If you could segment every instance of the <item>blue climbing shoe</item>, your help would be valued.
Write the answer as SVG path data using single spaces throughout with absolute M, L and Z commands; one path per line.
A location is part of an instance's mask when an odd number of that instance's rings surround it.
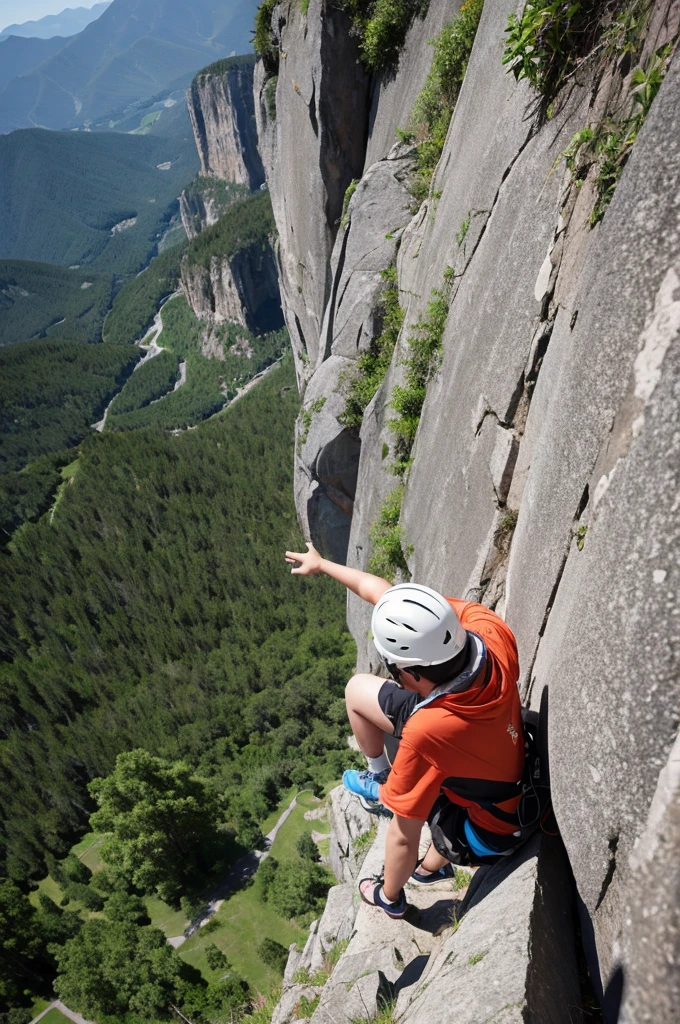
M 436 871 L 421 874 L 419 870 L 422 862 L 419 861 L 415 869 L 410 876 L 411 880 L 423 885 L 428 885 L 443 881 L 454 877 L 454 868 L 450 863 L 445 865 Z
M 381 910 L 391 918 L 396 919 L 402 918 L 406 915 L 408 908 L 404 890 L 400 891 L 398 900 L 394 903 L 389 903 L 384 899 L 382 891 L 384 879 L 382 875 L 377 875 L 364 878 L 359 881 L 359 891 L 361 898 L 364 902 Z
M 378 808 L 382 808 L 379 798 L 379 786 L 386 783 L 390 768 L 378 773 L 373 772 L 367 769 L 361 771 L 355 770 L 346 770 L 343 775 L 342 782 L 345 788 L 350 792 L 358 796 L 363 807 L 370 812 L 375 813 Z

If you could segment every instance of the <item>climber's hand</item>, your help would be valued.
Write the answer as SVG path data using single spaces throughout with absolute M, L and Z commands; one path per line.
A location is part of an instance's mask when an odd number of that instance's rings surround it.
M 292 565 L 291 573 L 305 576 L 319 574 L 322 570 L 322 559 L 319 553 L 310 542 L 306 543 L 308 550 L 305 553 L 286 551 L 285 556 L 286 562 Z

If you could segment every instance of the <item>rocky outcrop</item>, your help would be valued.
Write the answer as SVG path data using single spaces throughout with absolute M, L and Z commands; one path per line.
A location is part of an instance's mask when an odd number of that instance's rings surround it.
M 310 0 L 306 14 L 297 0 L 285 0 L 275 8 L 273 23 L 281 54 L 277 81 L 266 80 L 262 66 L 256 78 L 256 112 L 262 157 L 265 164 L 279 236 L 278 256 L 282 302 L 295 357 L 298 380 L 306 381 L 317 360 L 324 313 L 331 289 L 329 263 L 340 221 L 345 193 L 352 180 L 362 176 L 370 101 L 369 80 L 358 59 L 357 41 L 351 36 L 349 18 L 330 0 Z
M 228 182 L 241 183 L 253 191 L 264 182 L 264 172 L 258 152 L 253 93 L 254 56 L 247 55 L 219 61 L 198 74 L 187 92 L 188 107 L 200 160 L 202 175 L 216 177 Z
M 388 157 L 369 168 L 351 198 L 330 261 L 331 291 L 323 322 L 315 372 L 305 392 L 302 418 L 298 426 L 295 497 L 299 520 L 318 548 L 334 560 L 346 561 L 353 512 L 360 451 L 358 432 L 343 426 L 338 419 L 344 408 L 347 383 L 355 374 L 357 359 L 366 351 L 383 326 L 379 300 L 385 288 L 384 272 L 395 262 L 401 235 L 411 216 L 412 199 L 405 183 L 413 170 L 413 153 L 407 147 L 393 146 Z M 307 425 L 306 415 L 313 409 L 317 410 Z
M 675 54 L 600 224 L 591 226 L 597 168 L 584 166 L 576 183 L 560 156 L 581 129 L 631 105 L 631 65 L 612 57 L 591 80 L 587 65 L 571 81 L 549 121 L 537 117 L 536 95 L 525 81 L 518 84 L 501 64 L 505 28 L 515 0 L 487 3 L 430 196 L 413 217 L 407 205 L 387 230 L 384 218 L 401 204 L 389 164 L 409 159 L 406 151 L 386 149 L 391 126 L 406 124 L 413 96 L 403 80 L 404 107 L 391 83 L 381 82 L 369 119 L 362 176 L 334 245 L 306 246 L 305 274 L 328 284 L 315 292 L 317 333 L 299 374 L 306 385 L 296 455 L 296 501 L 303 528 L 327 551 L 365 569 L 371 552 L 370 529 L 396 481 L 390 472 L 394 386 L 403 382 L 409 340 L 446 272 L 450 308 L 443 336 L 441 366 L 430 380 L 405 485 L 401 524 L 413 578 L 450 594 L 483 601 L 505 616 L 519 640 L 522 698 L 535 706 L 549 689 L 549 734 L 554 804 L 578 893 L 582 930 L 592 978 L 600 983 L 611 1020 L 675 1020 L 679 993 L 671 970 L 680 958 L 676 901 L 654 872 L 655 858 L 668 868 L 668 885 L 678 885 L 671 865 L 680 836 L 675 805 L 680 674 L 677 666 L 678 518 L 678 362 L 680 326 L 680 58 Z M 508 937 L 499 960 L 438 960 L 427 990 L 399 1007 L 400 1022 L 423 1010 L 431 1019 L 448 996 L 448 969 L 466 994 L 476 966 L 496 964 L 460 1020 L 562 1020 L 570 998 L 554 979 L 509 988 L 505 1003 L 490 1001 L 492 978 L 504 979 L 514 940 Z M 281 234 L 280 267 L 291 291 L 284 310 L 293 332 L 302 307 L 291 272 L 324 209 L 322 188 L 310 188 L 305 207 L 283 201 L 299 152 L 286 152 L 286 137 L 275 126 L 293 123 L 294 98 L 280 84 L 276 92 L 276 125 L 269 124 L 265 141 L 285 172 L 266 159 Z M 358 438 L 337 421 L 343 410 L 343 377 L 379 330 L 379 261 L 396 256 L 404 326 L 386 378 L 365 412 Z M 568 885 L 543 872 L 541 849 L 532 869 L 520 867 L 472 909 L 451 942 L 497 897 L 500 903 L 479 928 L 491 936 L 508 907 L 527 924 L 528 947 L 538 956 L 566 927 L 567 912 L 546 898 Z M 680 4 L 656 0 L 640 64 L 678 33 Z M 371 665 L 367 610 L 351 597 L 348 612 L 362 670 Z M 430 66 L 422 22 L 411 29 L 404 69 Z M 396 984 L 382 960 L 372 981 L 360 979 L 362 999 L 375 998 L 381 976 Z M 284 64 L 310 56 L 293 34 Z M 308 13 L 308 37 L 319 38 L 321 4 Z M 323 105 L 315 92 L 319 133 L 323 134 Z M 442 13 L 433 1 L 427 18 Z
M 203 190 L 185 189 L 179 197 L 180 211 L 183 226 L 188 239 L 193 240 L 202 230 L 215 224 L 219 218 L 221 211 L 220 206 L 215 196 Z
M 455 1006 L 455 1019 L 465 1024 L 499 1020 L 505 1024 L 581 1024 L 578 972 L 572 930 L 573 911 L 568 862 L 558 839 L 537 839 L 502 864 L 428 886 L 406 885 L 409 912 L 404 920 L 394 921 L 362 902 L 350 880 L 331 889 L 322 919 L 312 925 L 305 949 L 300 953 L 292 946 L 283 982 L 283 995 L 272 1019 L 280 1024 L 293 1020 L 301 997 L 318 1000 L 311 1024 L 344 1024 L 374 1017 L 383 1004 L 394 1003 L 393 1018 L 408 1024 L 425 1024 L 442 1019 L 442 1007 Z M 356 799 L 340 789 L 330 793 L 331 847 L 352 851 L 351 833 L 362 827 L 364 813 Z M 382 818 L 374 841 L 361 866 L 362 877 L 381 872 L 387 822 Z M 421 847 L 423 853 L 429 840 L 426 828 Z M 344 878 L 349 861 L 340 867 Z M 332 952 L 342 950 L 339 960 Z
M 237 323 L 256 334 L 277 330 L 283 325 L 276 268 L 271 246 L 262 247 L 258 245 L 239 250 L 231 259 L 216 255 L 211 257 L 208 268 L 200 263 L 183 262 L 181 272 L 181 286 L 187 300 L 196 315 L 210 330 L 226 322 Z

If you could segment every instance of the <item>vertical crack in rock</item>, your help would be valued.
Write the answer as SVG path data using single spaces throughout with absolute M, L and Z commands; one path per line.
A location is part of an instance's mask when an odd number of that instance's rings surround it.
M 338 265 L 332 280 L 330 297 L 324 318 L 326 322 L 325 337 L 321 340 L 319 361 L 326 361 L 330 355 L 333 339 L 333 331 L 335 319 L 336 305 L 338 298 L 338 290 L 343 274 L 349 235 L 351 228 L 349 227 L 344 230 L 344 235 L 338 259 Z
M 312 86 L 312 94 L 308 105 L 309 111 L 310 121 L 315 137 L 318 138 L 319 134 L 319 128 L 316 111 L 316 83 L 313 79 Z
M 597 912 L 604 900 L 616 872 L 617 862 L 616 856 L 620 837 L 618 832 L 608 840 L 609 858 L 607 869 L 597 901 L 594 912 Z

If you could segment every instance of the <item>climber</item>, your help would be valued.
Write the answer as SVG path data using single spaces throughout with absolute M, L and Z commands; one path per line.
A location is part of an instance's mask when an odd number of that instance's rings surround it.
M 293 574 L 306 575 L 326 574 L 374 606 L 371 628 L 376 649 L 394 681 L 364 673 L 355 675 L 346 686 L 346 701 L 349 721 L 358 744 L 369 764 L 365 771 L 346 770 L 342 782 L 369 810 L 393 812 L 386 839 L 384 876 L 359 880 L 361 898 L 395 918 L 404 917 L 407 907 L 403 886 L 408 879 L 426 885 L 452 875 L 452 864 L 491 863 L 513 851 L 522 840 L 516 814 L 525 759 L 519 692 L 517 647 L 512 632 L 498 615 L 479 604 L 444 597 L 429 588 L 409 583 L 394 586 L 380 577 L 323 559 L 309 542 L 305 553 L 285 552 Z M 422 861 L 418 861 L 420 833 L 427 820 L 433 840 Z M 400 745 L 391 767 L 384 749 L 384 734 L 392 734 Z

